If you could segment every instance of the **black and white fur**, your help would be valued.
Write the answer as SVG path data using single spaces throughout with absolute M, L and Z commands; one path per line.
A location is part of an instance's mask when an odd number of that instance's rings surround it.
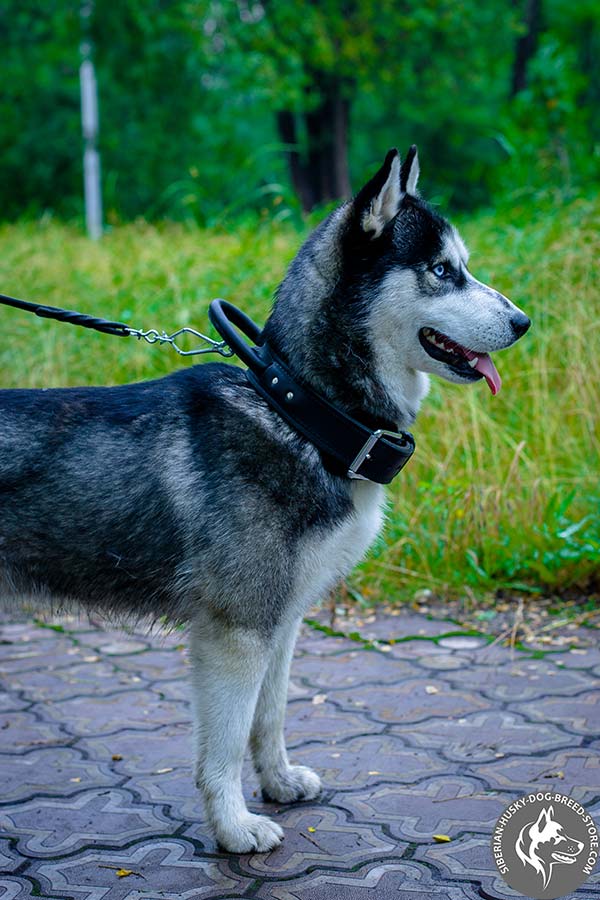
M 236 365 L 210 364 L 188 368 L 152 382 L 114 387 L 0 391 L 0 593 L 3 599 L 99 608 L 116 617 L 164 616 L 190 624 L 197 781 L 218 843 L 232 852 L 268 851 L 283 839 L 279 824 L 248 812 L 242 796 L 241 768 L 248 743 L 264 793 L 280 803 L 317 797 L 320 777 L 308 768 L 289 764 L 283 735 L 288 672 L 298 626 L 304 613 L 356 565 L 380 530 L 384 497 L 381 486 L 332 475 L 318 451 L 289 427 L 262 400 Z M 268 338 L 295 373 L 336 404 L 369 424 L 385 422 L 400 430 L 411 425 L 428 387 L 427 372 L 465 383 L 481 376 L 469 367 L 455 368 L 430 355 L 418 334 L 430 326 L 481 352 L 508 347 L 526 327 L 527 318 L 503 296 L 475 280 L 466 269 L 467 253 L 456 231 L 416 195 L 418 164 L 414 147 L 402 167 L 396 150 L 356 198 L 335 211 L 312 234 L 290 266 L 266 326 Z M 443 260 L 451 274 L 437 277 L 433 270 Z

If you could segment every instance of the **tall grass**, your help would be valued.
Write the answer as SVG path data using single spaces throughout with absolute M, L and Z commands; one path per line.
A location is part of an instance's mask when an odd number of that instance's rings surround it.
M 402 600 L 424 586 L 443 596 L 465 591 L 479 595 L 498 589 L 536 591 L 595 588 L 600 570 L 600 512 L 598 411 L 600 380 L 600 275 L 600 198 L 577 201 L 565 209 L 518 209 L 482 215 L 461 224 L 472 253 L 472 270 L 523 306 L 534 322 L 531 331 L 518 345 L 495 358 L 505 383 L 499 396 L 493 398 L 483 382 L 468 388 L 435 381 L 414 428 L 418 452 L 390 489 L 388 527 L 367 561 L 353 578 L 358 591 L 374 599 Z M 225 296 L 261 321 L 267 313 L 272 293 L 304 235 L 291 226 L 263 223 L 252 227 L 246 224 L 230 234 L 175 225 L 151 226 L 141 223 L 116 228 L 97 244 L 90 244 L 77 229 L 62 225 L 30 223 L 0 228 L 0 292 L 126 321 L 137 327 L 173 329 L 188 324 L 207 330 L 206 308 L 211 297 Z M 168 350 L 44 321 L 0 307 L 2 387 L 113 383 L 155 377 L 187 363 Z

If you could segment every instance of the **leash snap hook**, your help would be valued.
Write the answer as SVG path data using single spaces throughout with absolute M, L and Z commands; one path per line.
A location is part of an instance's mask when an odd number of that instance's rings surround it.
M 215 352 L 226 358 L 234 355 L 234 351 L 223 341 L 215 341 L 206 335 L 190 327 L 183 327 L 172 333 L 160 332 L 156 329 L 150 329 L 146 331 L 139 329 L 129 329 L 129 335 L 145 341 L 150 344 L 161 343 L 168 343 L 180 356 L 192 356 Z M 209 347 L 200 347 L 186 351 L 176 343 L 176 338 L 184 334 L 190 334 L 207 343 Z

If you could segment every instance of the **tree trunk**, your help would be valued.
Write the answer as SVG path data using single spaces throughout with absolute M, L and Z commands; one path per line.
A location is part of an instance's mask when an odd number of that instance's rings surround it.
M 527 67 L 530 60 L 536 52 L 542 25 L 542 0 L 526 0 L 524 23 L 527 30 L 517 41 L 512 76 L 511 92 L 510 96 L 513 97 L 527 86 Z
M 578 56 L 582 73 L 585 78 L 585 84 L 579 93 L 578 100 L 581 109 L 589 111 L 588 121 L 592 142 L 597 143 L 600 139 L 600 125 L 599 118 L 593 111 L 600 109 L 600 80 L 597 76 L 598 64 L 598 58 L 600 54 L 600 35 L 596 29 L 592 16 L 579 22 L 577 33 Z
M 299 146 L 296 117 L 294 113 L 289 111 L 279 111 L 277 115 L 277 124 L 280 138 L 288 146 L 286 152 L 292 185 L 301 202 L 302 210 L 307 211 L 312 209 L 315 203 L 313 188 L 307 167 L 303 162 Z
M 350 103 L 344 91 L 344 84 L 334 76 L 313 73 L 311 91 L 318 92 L 319 100 L 317 106 L 304 113 L 295 115 L 289 111 L 279 112 L 277 116 L 278 129 L 281 138 L 288 146 L 287 153 L 291 179 L 304 211 L 308 212 L 319 204 L 349 197 L 351 193 L 347 149 Z

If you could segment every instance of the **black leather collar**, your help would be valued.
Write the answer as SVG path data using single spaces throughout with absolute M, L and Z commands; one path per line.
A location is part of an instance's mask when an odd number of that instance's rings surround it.
M 390 483 L 407 462 L 416 448 L 411 433 L 391 431 L 384 427 L 372 429 L 348 415 L 330 403 L 307 385 L 299 382 L 266 341 L 261 340 L 262 334 L 257 325 L 239 309 L 224 300 L 215 300 L 210 305 L 209 318 L 216 329 L 244 363 L 248 364 L 247 378 L 256 390 L 280 416 L 331 460 L 336 471 L 346 477 L 371 481 L 382 484 Z M 237 329 L 258 345 L 253 348 L 243 340 Z

